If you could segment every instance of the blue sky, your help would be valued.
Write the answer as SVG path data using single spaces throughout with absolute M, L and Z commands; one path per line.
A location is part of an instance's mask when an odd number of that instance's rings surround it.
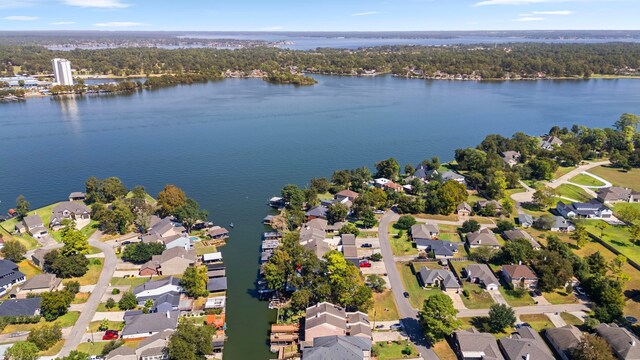
M 515 30 L 538 29 L 618 29 L 639 30 L 640 0 L 324 0 L 320 1 L 298 0 L 178 0 L 174 1 L 162 0 L 0 0 L 0 30 L 138 30 L 235 31 L 379 31 L 444 30 Z

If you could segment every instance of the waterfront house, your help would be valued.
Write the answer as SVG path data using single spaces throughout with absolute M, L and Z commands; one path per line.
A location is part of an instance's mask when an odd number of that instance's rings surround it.
M 558 202 L 556 206 L 556 211 L 565 218 L 577 218 L 600 219 L 609 219 L 613 216 L 613 211 L 597 201 L 593 200 L 585 203 L 574 202 L 576 203 L 566 204 L 562 202 Z
M 420 238 L 415 241 L 417 249 L 433 254 L 434 258 L 438 259 L 453 258 L 458 251 L 458 243 L 440 240 L 424 239 Z
M 216 297 L 211 297 L 207 298 L 205 305 L 205 309 L 213 309 L 215 308 L 224 309 L 226 304 L 226 297 L 224 296 L 218 296 Z
M 579 344 L 583 336 L 581 331 L 573 325 L 567 325 L 557 328 L 550 328 L 545 330 L 544 335 L 555 352 L 562 360 L 568 360 L 572 359 L 571 353 L 575 347 Z
M 353 202 L 359 195 L 360 194 L 356 192 L 351 190 L 346 189 L 337 193 L 333 198 L 339 201 L 346 199 L 351 202 Z
M 517 164 L 518 164 L 519 161 L 521 157 L 520 153 L 516 151 L 506 151 L 501 153 L 503 161 L 509 166 L 511 167 Z
M 538 279 L 537 275 L 533 271 L 529 266 L 525 265 L 504 265 L 502 268 L 502 275 L 504 279 L 507 283 L 511 284 L 515 287 L 527 289 L 534 289 L 537 287 Z
M 569 220 L 561 216 L 554 216 L 553 218 L 553 222 L 550 229 L 551 231 L 560 232 L 568 232 L 575 231 L 575 225 Z
M 26 276 L 19 269 L 18 265 L 9 260 L 4 259 L 0 259 L 0 296 L 2 296 L 12 289 L 13 286 L 20 284 L 26 281 Z
M 183 226 L 176 222 L 170 217 L 166 217 L 161 219 L 150 228 L 149 234 L 154 234 L 160 237 L 168 237 L 170 236 L 186 234 L 186 230 Z
M 58 278 L 53 274 L 44 274 L 38 274 L 27 280 L 22 284 L 16 287 L 17 291 L 11 291 L 13 297 L 21 299 L 22 298 L 26 298 L 28 294 L 39 294 L 63 289 L 62 280 Z
M 309 345 L 313 343 L 314 338 L 333 335 L 342 336 L 351 335 L 365 338 L 371 341 L 371 329 L 367 314 L 360 312 L 347 313 L 343 308 L 327 302 L 322 302 L 307 308 L 305 316 L 305 343 Z
M 562 140 L 555 136 L 549 136 L 541 138 L 540 147 L 545 150 L 550 151 L 554 150 L 557 147 L 559 147 L 563 145 L 563 144 Z
M 517 219 L 518 224 L 522 227 L 527 228 L 528 228 L 532 226 L 534 221 L 532 216 L 528 214 L 524 213 L 519 213 Z
M 165 245 L 165 249 L 167 250 L 178 247 L 186 250 L 190 250 L 195 247 L 193 243 L 190 238 L 186 235 L 182 234 L 170 235 L 172 236 L 163 237 L 159 240 Z
M 91 217 L 91 209 L 86 206 L 83 202 L 75 201 L 66 201 L 58 204 L 52 208 L 52 214 L 49 222 L 49 226 L 52 230 L 57 231 L 64 227 L 63 222 L 65 220 L 69 220 L 75 222 L 77 229 L 80 229 L 89 224 Z
M 639 339 L 625 328 L 617 326 L 616 324 L 608 324 L 602 323 L 595 328 L 598 335 L 605 339 L 610 346 L 617 358 L 623 360 L 636 360 L 640 359 L 640 339 Z
M 504 360 L 497 343 L 496 339 L 492 334 L 479 332 L 478 330 L 472 328 L 468 330 L 459 330 L 454 332 L 453 335 L 454 350 L 460 360 Z
M 180 311 L 171 311 L 163 313 L 150 313 L 146 314 L 140 311 L 126 311 L 124 317 L 125 325 L 121 333 L 121 338 L 125 340 L 130 339 L 140 339 L 147 338 L 163 331 L 168 330 L 175 330 L 177 326 Z
M 470 249 L 471 248 L 486 247 L 490 247 L 495 249 L 499 249 L 500 245 L 494 233 L 490 229 L 486 228 L 475 232 L 469 233 L 466 236 L 466 241 Z
M 311 208 L 305 214 L 307 221 L 315 219 L 326 219 L 327 215 L 328 207 L 322 205 Z
M 439 287 L 443 290 L 452 291 L 458 291 L 461 287 L 457 280 L 455 276 L 451 271 L 442 269 L 430 269 L 426 266 L 422 266 L 418 274 L 418 276 L 421 282 L 423 287 Z
M 451 180 L 455 181 L 461 184 L 466 185 L 466 180 L 464 176 L 454 172 L 450 171 L 445 171 L 441 173 L 441 178 L 442 182 L 445 182 Z
M 182 275 L 187 267 L 194 265 L 196 261 L 196 254 L 194 250 L 186 250 L 180 247 L 175 247 L 164 251 L 161 255 L 154 255 L 151 260 L 143 265 L 142 266 L 139 272 L 139 276 L 168 275 Z
M 47 230 L 44 226 L 42 221 L 39 215 L 35 214 L 26 216 L 23 220 L 24 231 L 25 231 L 33 237 L 39 239 L 49 234 Z
M 30 317 L 40 315 L 40 307 L 42 299 L 38 297 L 30 297 L 32 298 L 18 299 L 11 299 L 5 300 L 0 303 L 0 317 L 17 317 L 26 316 Z
M 82 192 L 73 192 L 69 194 L 68 199 L 70 202 L 73 201 L 84 201 L 86 198 L 86 193 Z
M 503 236 L 506 240 L 513 241 L 517 239 L 524 239 L 528 241 L 531 245 L 533 249 L 537 250 L 541 250 L 541 245 L 527 232 L 521 229 L 514 229 L 510 230 L 504 231 Z
M 207 235 L 211 237 L 213 239 L 225 239 L 229 237 L 229 231 L 225 228 L 217 226 L 214 226 L 207 231 Z
M 598 191 L 597 198 L 599 201 L 605 204 L 611 204 L 621 202 L 640 202 L 640 193 L 632 189 L 614 186 L 606 188 L 604 188 Z
M 463 269 L 464 275 L 467 281 L 478 284 L 487 290 L 496 290 L 500 287 L 499 281 L 487 264 L 470 264 L 465 268 Z
M 320 259 L 322 259 L 325 254 L 333 250 L 327 242 L 323 240 L 318 240 L 314 239 L 314 240 L 309 241 L 302 245 L 307 249 L 310 250 Z
M 284 199 L 281 197 L 272 197 L 268 202 L 270 207 L 272 207 L 278 209 L 282 208 L 286 205 Z
M 276 239 L 268 239 L 262 241 L 261 246 L 262 251 L 271 252 L 273 252 L 276 248 L 280 246 L 280 240 Z
M 371 359 L 371 341 L 355 336 L 325 336 L 314 338 L 312 346 L 303 348 L 302 360 L 324 360 L 328 359 L 343 360 L 367 360 Z
M 151 298 L 157 298 L 164 294 L 173 293 L 181 293 L 183 290 L 180 284 L 180 280 L 172 276 L 162 279 L 149 281 L 134 288 L 132 292 L 141 303 L 144 304 L 144 300 Z
M 459 221 L 464 221 L 468 220 L 471 214 L 472 210 L 471 206 L 467 203 L 463 202 L 457 206 L 456 211 L 458 218 Z
M 435 169 L 430 169 L 424 165 L 420 165 L 416 170 L 413 175 L 415 177 L 420 179 L 424 181 L 428 181 L 432 179 L 436 176 L 438 175 L 438 171 Z
M 554 360 L 553 354 L 537 331 L 528 326 L 521 326 L 511 336 L 502 338 L 499 341 L 499 346 L 506 360 L 521 360 L 525 359 L 546 360 Z
M 439 234 L 439 230 L 437 224 L 432 224 L 428 223 L 426 224 L 416 224 L 412 226 L 410 230 L 412 239 L 417 242 L 418 239 L 427 240 L 436 240 Z

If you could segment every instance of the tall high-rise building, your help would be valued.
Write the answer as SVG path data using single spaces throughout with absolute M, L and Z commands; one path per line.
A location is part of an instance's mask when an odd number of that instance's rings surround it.
M 69 61 L 65 59 L 56 58 L 52 60 L 52 63 L 55 80 L 55 84 L 62 85 L 72 86 L 74 83 L 71 70 L 71 65 Z

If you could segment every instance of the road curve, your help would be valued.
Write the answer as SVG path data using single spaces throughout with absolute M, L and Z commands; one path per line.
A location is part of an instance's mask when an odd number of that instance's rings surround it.
M 418 321 L 418 313 L 411 305 L 408 299 L 404 297 L 405 290 L 399 273 L 397 269 L 389 241 L 388 234 L 388 227 L 390 223 L 398 219 L 399 215 L 392 211 L 387 211 L 380 220 L 378 234 L 381 252 L 386 269 L 389 283 L 401 317 L 401 322 L 407 335 L 416 346 L 423 359 L 428 360 L 438 360 L 437 356 L 425 339 L 423 331 Z
M 85 304 L 84 310 L 81 313 L 76 323 L 67 337 L 58 357 L 68 356 L 71 351 L 76 349 L 81 342 L 85 341 L 84 336 L 89 325 L 93 318 L 97 308 L 113 276 L 116 266 L 117 259 L 113 247 L 100 241 L 102 233 L 97 230 L 89 239 L 89 244 L 101 250 L 105 255 L 103 268 L 99 279 L 94 290 Z

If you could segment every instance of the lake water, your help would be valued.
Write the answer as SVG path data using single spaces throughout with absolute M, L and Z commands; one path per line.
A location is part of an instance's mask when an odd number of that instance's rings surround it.
M 23 193 L 34 207 L 62 200 L 72 191 L 83 190 L 85 178 L 94 175 L 100 177 L 119 176 L 130 188 L 141 183 L 154 195 L 167 183 L 177 184 L 209 211 L 211 220 L 221 225 L 235 222 L 228 245 L 222 249 L 228 268 L 228 342 L 225 349 L 226 359 L 267 359 L 268 324 L 276 315 L 252 296 L 257 273 L 262 219 L 270 211 L 265 202 L 289 182 L 304 185 L 310 177 L 330 176 L 333 170 L 363 166 L 394 155 L 402 165 L 437 156 L 448 161 L 456 148 L 476 145 L 487 133 L 508 135 L 520 130 L 534 135 L 544 133 L 553 125 L 570 126 L 575 123 L 591 126 L 610 126 L 622 112 L 640 113 L 640 79 L 603 80 L 491 82 L 467 82 L 408 80 L 388 76 L 367 78 L 317 76 L 320 84 L 309 87 L 272 85 L 260 80 L 229 79 L 224 81 L 139 92 L 124 96 L 89 96 L 73 98 L 43 98 L 0 104 L 0 150 L 2 166 L 0 173 L 0 207 L 2 211 L 13 206 L 16 197 Z

